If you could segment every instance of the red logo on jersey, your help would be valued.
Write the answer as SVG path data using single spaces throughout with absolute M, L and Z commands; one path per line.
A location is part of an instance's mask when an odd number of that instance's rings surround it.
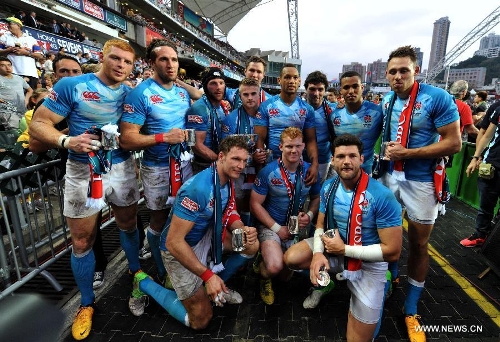
M 211 198 L 213 199 L 210 199 L 208 206 L 209 208 L 213 208 L 215 203 L 215 198 Z
M 370 115 L 364 115 L 364 122 L 367 123 L 371 123 L 372 121 L 372 119 Z
M 421 110 L 422 106 L 422 103 L 421 102 L 417 102 L 416 104 L 415 102 L 415 110 Z
M 199 210 L 199 205 L 188 197 L 184 197 L 181 203 L 182 206 L 187 209 L 195 212 Z
M 224 124 L 222 124 L 221 127 L 221 131 L 225 133 L 229 133 L 229 126 Z
M 203 121 L 202 117 L 198 115 L 188 115 L 188 122 L 195 123 L 202 123 Z
M 279 109 L 269 109 L 268 112 L 269 117 L 275 117 L 279 115 Z
M 150 97 L 150 101 L 154 104 L 162 103 L 163 101 L 163 100 L 160 95 L 151 95 Z
M 340 117 L 335 117 L 333 121 L 334 126 L 340 126 L 341 122 L 341 121 Z
M 261 112 L 257 112 L 255 115 L 256 118 L 258 119 L 262 119 L 262 117 L 260 113 Z
M 97 92 L 84 91 L 82 94 L 84 102 L 85 101 L 99 101 L 100 99 L 99 93 Z
M 132 104 L 124 104 L 124 108 L 123 109 L 125 113 L 134 113 L 134 108 Z
M 272 178 L 270 181 L 272 185 L 276 186 L 281 185 L 283 185 L 283 181 L 281 179 L 277 178 Z
M 306 115 L 306 109 L 302 108 L 299 110 L 299 116 L 302 117 Z
M 182 92 L 180 92 L 179 95 L 184 101 L 185 98 L 185 94 Z
M 58 96 L 58 92 L 57 94 L 54 90 L 51 90 L 50 95 L 49 93 L 48 98 L 52 100 L 53 101 L 57 101 Z

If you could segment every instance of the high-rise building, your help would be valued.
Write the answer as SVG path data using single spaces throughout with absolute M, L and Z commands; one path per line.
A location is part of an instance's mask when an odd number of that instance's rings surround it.
M 366 66 L 365 66 L 358 62 L 351 62 L 351 64 L 345 65 L 342 66 L 342 73 L 340 74 L 339 75 L 339 79 L 344 72 L 349 71 L 354 71 L 358 72 L 361 76 L 362 78 L 362 82 L 366 82 Z
M 417 64 L 420 68 L 420 72 L 423 72 L 423 52 L 421 52 L 420 48 L 416 47 L 415 46 L 415 50 L 417 57 Z
M 430 57 L 428 68 L 429 71 L 433 69 L 436 65 L 446 54 L 447 45 L 449 34 L 450 22 L 447 16 L 439 19 L 434 22 L 434 26 L 431 46 Z
M 480 41 L 480 45 L 479 50 L 475 51 L 474 55 L 484 56 L 488 58 L 495 58 L 500 56 L 500 35 L 496 35 L 495 33 L 491 33 L 487 36 L 483 37 Z
M 367 68 L 367 75 L 366 82 L 370 84 L 377 83 L 386 83 L 387 81 L 385 77 L 385 73 L 387 66 L 387 62 L 383 62 L 380 58 L 378 60 L 371 63 L 368 63 Z

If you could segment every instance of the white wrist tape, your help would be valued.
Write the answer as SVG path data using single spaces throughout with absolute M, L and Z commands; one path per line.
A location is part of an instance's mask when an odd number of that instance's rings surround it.
M 324 233 L 324 229 L 322 228 L 317 228 L 314 233 L 313 248 L 313 254 L 316 253 L 323 253 L 324 251 L 324 245 L 321 239 L 321 235 Z
M 373 244 L 375 245 L 363 246 L 355 246 L 345 245 L 345 256 L 353 258 L 367 261 L 378 262 L 384 261 L 383 256 L 382 250 L 380 244 Z
M 269 228 L 273 231 L 273 232 L 278 233 L 281 228 L 281 225 L 276 222 Z
M 308 211 L 307 214 L 309 216 L 310 220 L 311 223 L 313 221 L 314 213 L 312 211 Z
M 61 135 L 60 137 L 59 135 L 58 142 L 58 146 L 63 147 L 61 148 L 65 148 L 64 143 L 65 145 L 66 139 L 67 141 L 70 137 L 67 135 Z

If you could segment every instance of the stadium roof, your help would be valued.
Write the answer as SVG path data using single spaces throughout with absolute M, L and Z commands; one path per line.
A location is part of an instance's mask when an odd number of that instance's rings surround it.
M 218 1 L 208 0 L 182 0 L 182 3 L 197 14 L 209 19 L 226 35 L 248 12 L 259 4 L 262 0 L 228 0 L 224 1 L 222 0 Z

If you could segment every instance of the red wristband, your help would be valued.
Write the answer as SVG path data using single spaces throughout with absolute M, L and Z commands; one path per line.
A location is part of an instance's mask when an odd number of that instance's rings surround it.
M 207 282 L 214 274 L 211 270 L 207 268 L 200 276 L 200 278 L 204 281 L 202 282 Z
M 159 134 L 155 134 L 155 141 L 158 145 L 159 144 L 164 142 L 163 133 L 157 133 Z

